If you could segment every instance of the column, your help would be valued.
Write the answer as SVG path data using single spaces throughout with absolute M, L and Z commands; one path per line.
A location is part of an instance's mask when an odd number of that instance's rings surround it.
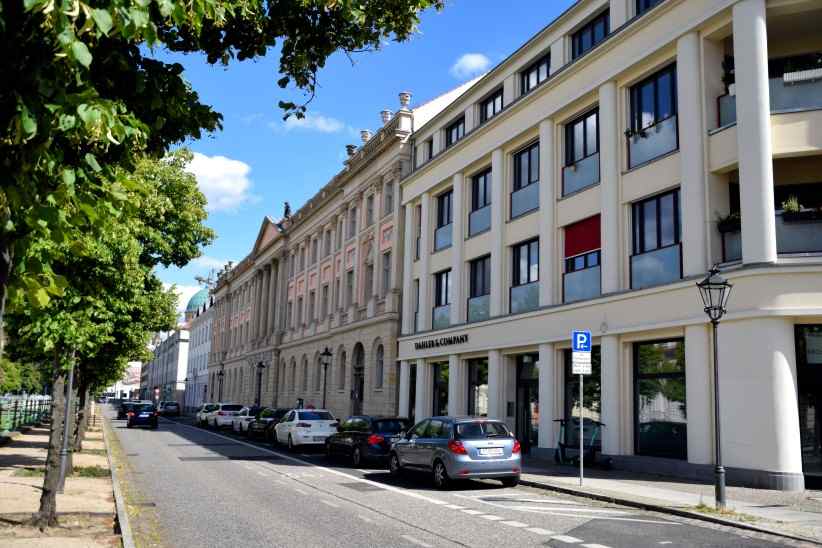
M 261 296 L 260 325 L 260 337 L 266 339 L 270 330 L 270 323 L 269 318 L 270 314 L 270 310 L 273 304 L 271 287 L 272 267 L 271 263 L 264 265 L 262 273 Z
M 464 323 L 466 319 L 466 278 L 464 270 L 464 239 L 465 232 L 463 226 L 465 208 L 464 203 L 464 192 L 465 182 L 463 173 L 456 173 L 452 179 L 452 243 L 451 256 L 452 260 L 451 271 L 451 294 L 450 321 L 452 325 Z M 449 407 L 451 401 L 449 396 Z
M 677 83 L 679 140 L 681 164 L 681 205 L 683 273 L 686 277 L 703 273 L 707 271 L 707 229 L 709 221 L 705 205 L 706 183 L 703 139 L 706 135 L 703 120 L 700 61 L 700 39 L 698 33 L 694 31 L 684 35 L 677 40 Z
M 284 324 L 286 315 L 287 301 L 287 293 L 288 285 L 287 281 L 288 263 L 289 258 L 285 251 L 280 256 L 277 268 L 276 296 L 273 308 L 275 312 L 274 322 L 272 327 L 274 334 L 284 329 Z
M 253 319 L 253 336 L 254 340 L 258 340 L 263 332 L 262 328 L 263 310 L 265 305 L 262 279 L 263 275 L 261 270 L 257 270 L 255 274 L 255 285 L 253 309 L 254 310 Z
M 685 326 L 685 369 L 686 391 L 685 395 L 687 423 L 687 448 L 688 462 L 698 464 L 713 464 L 713 381 L 712 356 L 708 324 Z
M 401 360 L 400 365 L 399 394 L 399 408 L 398 413 L 400 417 L 410 418 L 410 363 L 406 360 Z
M 551 120 L 547 119 L 540 122 L 539 127 L 540 157 L 540 178 L 541 186 L 539 193 L 540 224 L 539 229 L 540 240 L 539 271 L 539 292 L 540 306 L 547 306 L 554 303 L 555 252 L 555 244 L 556 232 L 554 215 L 555 211 L 556 186 L 555 175 L 556 170 L 554 137 L 555 133 L 555 125 Z
M 495 149 L 492 153 L 492 178 L 491 191 L 492 195 L 491 212 L 491 283 L 490 306 L 490 317 L 502 315 L 504 302 L 503 289 L 504 263 L 504 237 L 503 239 L 506 206 L 504 176 L 504 157 L 502 149 Z
M 736 87 L 737 131 L 740 189 L 740 205 L 742 221 L 742 248 L 743 264 L 776 262 L 777 255 L 775 229 L 775 217 L 768 65 L 768 54 L 765 0 L 743 0 L 733 5 L 733 31 Z
M 506 407 L 505 389 L 504 368 L 504 360 L 501 351 L 497 350 L 491 350 L 488 354 L 488 418 L 498 419 L 505 421 L 507 412 Z
M 467 414 L 467 366 L 467 361 L 460 359 L 459 355 L 454 354 L 449 356 L 448 406 L 448 414 L 451 416 L 462 416 Z
M 416 391 L 415 412 L 417 420 L 430 416 L 433 409 L 433 389 L 432 366 L 423 359 L 418 359 L 416 363 Z
M 419 323 L 419 329 L 422 331 L 430 330 L 432 322 L 432 304 L 430 298 L 431 279 L 430 266 L 430 254 L 431 248 L 430 241 L 432 229 L 430 221 L 431 195 L 426 192 L 421 196 L 421 230 L 420 253 L 420 281 L 419 312 L 420 316 Z
M 555 351 L 553 344 L 540 344 L 539 349 L 539 366 L 538 391 L 540 416 L 539 417 L 539 433 L 538 448 L 551 449 L 555 447 L 557 434 L 554 421 L 555 415 L 556 400 L 555 402 L 556 374 Z
M 601 360 L 601 420 L 606 426 L 602 432 L 602 454 L 618 455 L 623 453 L 620 443 L 621 426 L 620 413 L 620 404 L 622 399 L 620 367 L 620 347 L 618 337 L 614 335 L 605 335 L 600 338 Z
M 415 331 L 413 327 L 414 316 L 413 303 L 412 277 L 414 253 L 414 207 L 413 203 L 409 203 L 404 206 L 405 214 L 404 225 L 405 229 L 403 237 L 404 243 L 402 250 L 403 269 L 402 276 L 403 281 L 402 286 L 403 290 L 402 295 L 402 334 L 411 334 Z M 397 248 L 393 251 L 395 255 L 400 255 L 400 248 Z
M 392 250 L 391 273 L 391 285 L 386 294 L 391 296 L 386 302 L 387 311 L 396 311 L 399 305 L 400 293 L 403 287 L 410 288 L 410 283 L 404 286 L 404 255 L 408 255 L 413 259 L 412 247 L 410 245 L 403 247 L 399 244 L 404 241 L 405 235 L 409 230 L 405 219 L 408 215 L 405 208 L 400 206 L 401 191 L 398 179 L 390 183 L 393 187 L 393 215 Z
M 615 292 L 621 288 L 620 279 L 621 262 L 620 225 L 619 178 L 620 174 L 618 112 L 617 88 L 615 82 L 607 82 L 599 88 L 600 143 L 601 205 L 601 285 L 603 294 Z

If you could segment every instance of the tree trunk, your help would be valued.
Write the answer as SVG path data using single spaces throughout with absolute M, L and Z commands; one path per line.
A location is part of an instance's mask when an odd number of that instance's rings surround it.
M 79 393 L 78 412 L 77 427 L 75 430 L 73 445 L 75 452 L 82 452 L 82 445 L 88 424 L 90 412 L 90 389 L 86 387 L 80 389 Z
M 4 352 L 5 337 L 4 324 L 5 305 L 6 303 L 10 278 L 13 262 L 13 254 L 11 244 L 6 237 L 0 236 L 0 357 L 2 357 Z
M 73 388 L 69 405 L 69 427 L 68 431 L 69 435 L 67 447 L 65 478 L 69 478 L 73 473 L 73 461 L 74 445 L 73 441 L 77 431 L 79 421 L 77 412 L 78 408 L 78 386 L 76 383 Z M 77 371 L 75 371 L 75 378 L 77 375 Z
M 65 392 L 66 371 L 60 370 L 55 362 L 55 370 L 52 386 L 52 400 L 49 443 L 46 462 L 44 479 L 39 510 L 32 518 L 32 525 L 38 527 L 41 531 L 48 527 L 57 526 L 56 496 L 59 485 L 60 453 L 64 419 Z

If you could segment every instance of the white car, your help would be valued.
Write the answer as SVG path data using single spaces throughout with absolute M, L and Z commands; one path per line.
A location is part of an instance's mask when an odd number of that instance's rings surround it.
M 208 426 L 218 429 L 231 426 L 234 416 L 236 416 L 244 406 L 239 404 L 225 403 L 217 403 L 216 408 L 209 412 L 206 416 Z
M 245 406 L 232 419 L 232 430 L 241 434 L 247 433 L 250 422 L 254 420 L 261 409 L 261 408 L 254 406 Z
M 205 403 L 200 406 L 196 412 L 195 417 L 195 423 L 199 426 L 207 426 L 209 421 L 209 414 L 214 411 L 218 408 L 218 404 L 214 403 Z
M 286 444 L 291 451 L 297 446 L 310 445 L 324 445 L 326 438 L 337 432 L 339 423 L 328 410 L 295 409 L 290 411 L 275 427 L 275 442 Z

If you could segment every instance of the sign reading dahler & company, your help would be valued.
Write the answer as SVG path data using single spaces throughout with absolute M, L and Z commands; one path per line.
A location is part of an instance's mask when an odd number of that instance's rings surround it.
M 456 335 L 420 341 L 414 343 L 415 347 L 415 350 L 419 350 L 459 344 L 464 344 L 468 342 L 469 338 L 469 334 L 463 334 L 459 335 Z

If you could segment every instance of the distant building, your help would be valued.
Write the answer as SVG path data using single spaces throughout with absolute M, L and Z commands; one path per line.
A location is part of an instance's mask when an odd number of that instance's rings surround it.
M 104 391 L 105 394 L 118 399 L 130 399 L 139 397 L 142 364 L 139 361 L 129 362 L 120 380 L 109 386 Z
M 183 327 L 166 334 L 159 334 L 159 343 L 153 348 L 153 358 L 143 366 L 141 373 L 141 397 L 157 401 L 177 401 L 182 407 L 184 398 L 185 382 L 188 360 L 189 331 Z
M 213 317 L 213 313 L 208 296 L 208 289 L 204 288 L 190 299 L 185 312 L 190 334 L 188 358 L 185 383 L 184 409 L 192 410 L 201 405 L 206 400 L 206 395 L 208 376 L 207 372 L 208 358 L 211 346 L 211 336 Z

